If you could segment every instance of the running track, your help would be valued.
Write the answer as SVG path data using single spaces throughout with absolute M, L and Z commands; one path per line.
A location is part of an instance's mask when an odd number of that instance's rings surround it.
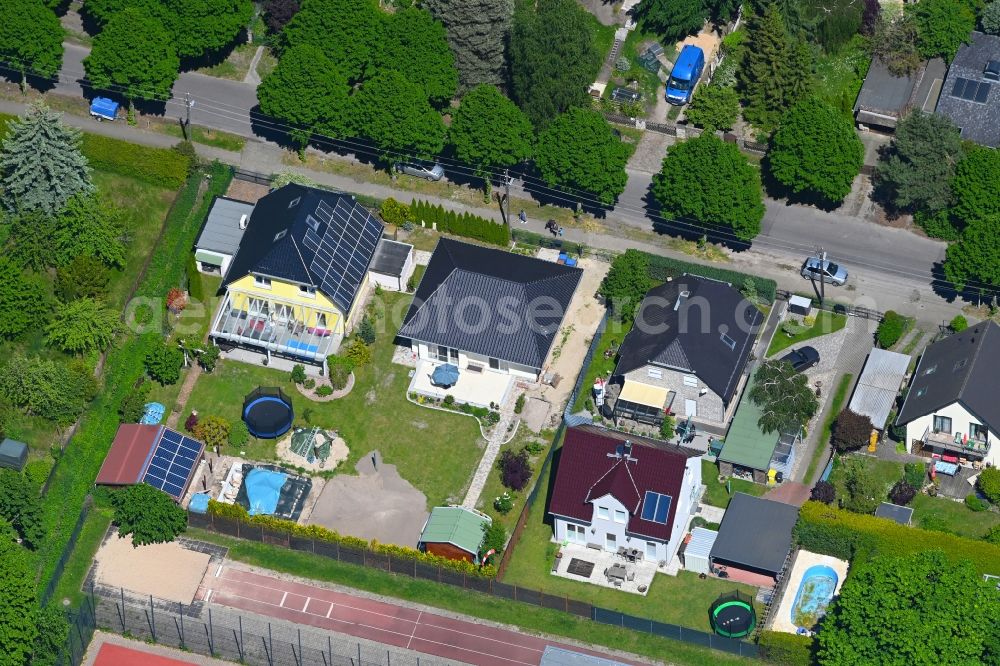
M 544 647 L 551 645 L 605 657 L 599 653 L 504 629 L 456 619 L 353 595 L 224 566 L 218 576 L 206 575 L 205 583 L 209 602 L 282 620 L 337 632 L 380 643 L 479 666 L 539 666 Z
M 147 652 L 133 649 L 123 646 L 110 643 L 105 643 L 101 645 L 93 666 L 192 666 L 193 662 L 178 660 Z

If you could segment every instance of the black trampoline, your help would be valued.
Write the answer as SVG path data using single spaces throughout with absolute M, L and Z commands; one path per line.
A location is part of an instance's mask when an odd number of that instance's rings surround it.
M 751 597 L 737 591 L 719 596 L 709 609 L 709 616 L 712 627 L 717 634 L 731 638 L 742 638 L 751 634 L 756 626 L 756 616 Z
M 266 388 L 259 387 L 245 397 L 242 416 L 251 434 L 257 437 L 267 439 L 277 438 L 287 432 L 291 427 L 294 415 L 291 399 L 279 388 L 272 387 Z

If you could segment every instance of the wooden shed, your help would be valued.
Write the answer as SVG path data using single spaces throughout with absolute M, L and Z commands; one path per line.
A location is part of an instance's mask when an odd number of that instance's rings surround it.
M 482 513 L 459 506 L 446 506 L 433 509 L 422 531 L 418 548 L 432 554 L 454 560 L 464 560 L 475 564 L 479 564 L 480 550 L 483 542 L 485 530 L 492 522 L 491 518 Z

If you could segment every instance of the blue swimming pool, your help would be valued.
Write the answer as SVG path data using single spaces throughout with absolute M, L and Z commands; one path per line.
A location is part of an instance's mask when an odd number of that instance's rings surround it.
M 838 581 L 838 574 L 831 567 L 824 565 L 815 565 L 808 568 L 804 573 L 791 610 L 791 621 L 795 626 L 806 629 L 812 629 L 825 614 L 828 606 L 834 595 Z

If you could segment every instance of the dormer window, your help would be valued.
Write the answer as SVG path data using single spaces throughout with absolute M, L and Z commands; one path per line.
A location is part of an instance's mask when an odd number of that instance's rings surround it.
M 273 242 L 276 242 L 280 240 L 286 236 L 287 232 L 287 230 L 282 230 L 277 233 L 274 237 Z
M 254 282 L 255 286 L 262 288 L 271 288 L 271 279 L 260 275 L 254 275 Z
M 289 202 L 288 208 L 290 209 L 296 206 L 300 203 L 301 199 L 301 197 L 297 197 L 295 198 Z
M 1000 82 L 1000 61 L 996 60 L 990 60 L 984 69 L 983 78 L 992 81 Z

